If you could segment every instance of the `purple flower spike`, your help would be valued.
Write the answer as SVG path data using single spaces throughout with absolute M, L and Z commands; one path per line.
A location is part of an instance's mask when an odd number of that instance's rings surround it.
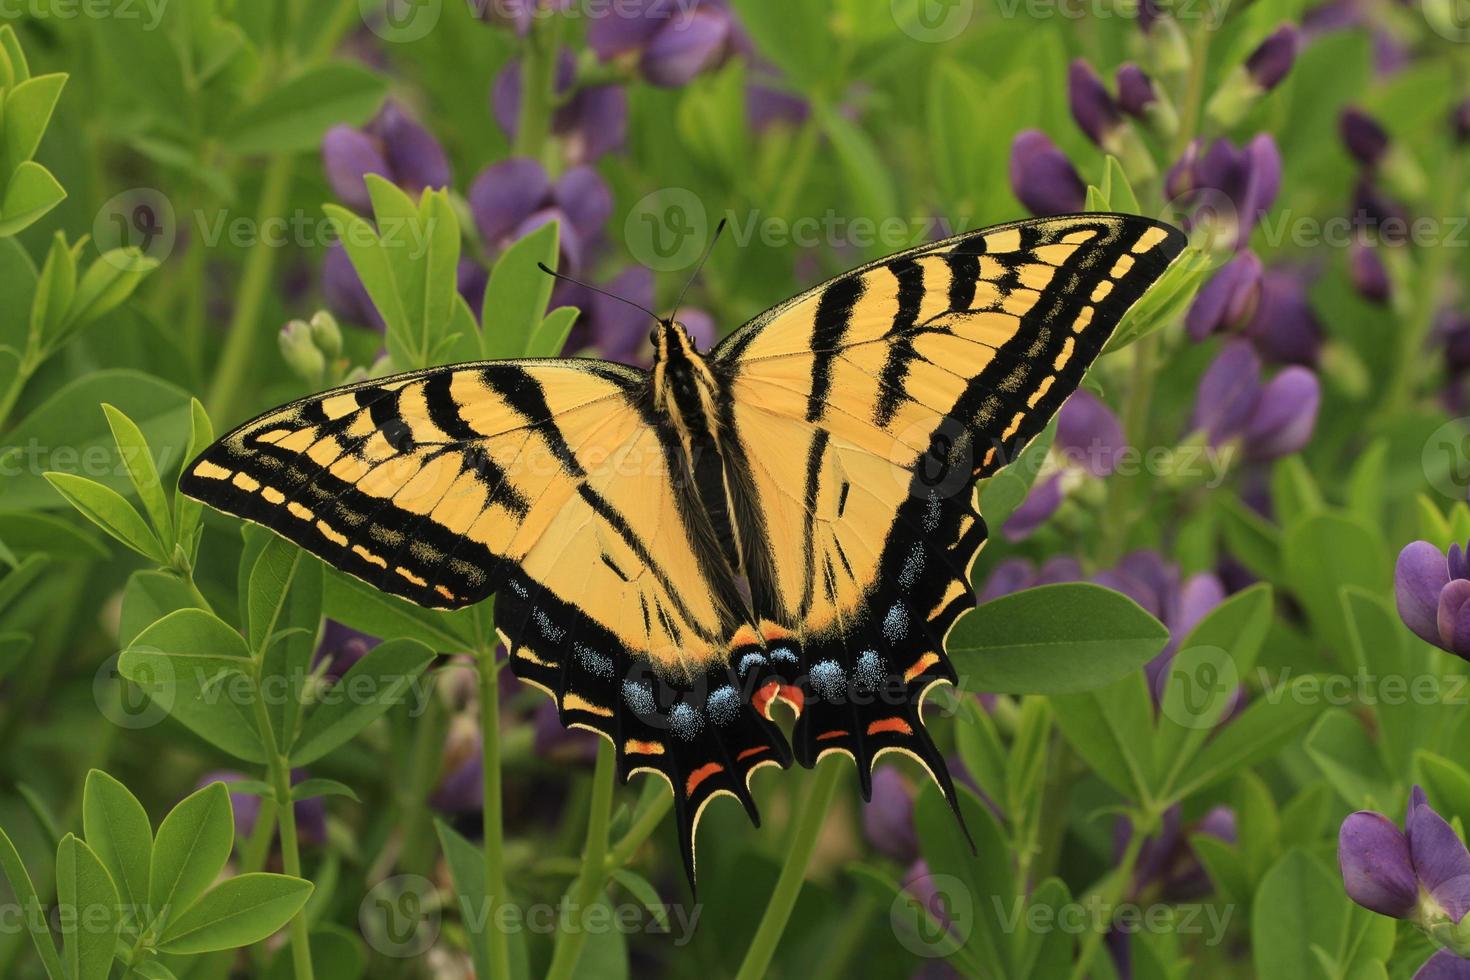
M 919 851 L 917 834 L 914 822 L 914 790 L 897 769 L 891 766 L 881 766 L 872 773 L 872 800 L 862 809 L 864 834 L 873 848 L 903 864 L 909 864 L 918 858 Z
M 1299 31 L 1294 25 L 1284 24 L 1270 35 L 1255 49 L 1247 59 L 1245 67 L 1252 80 L 1265 92 L 1275 88 L 1288 73 L 1293 65 L 1300 43 Z
M 1313 372 L 1301 366 L 1290 366 L 1280 372 L 1265 386 L 1246 426 L 1245 436 L 1248 453 L 1255 459 L 1275 459 L 1298 452 L 1310 439 L 1315 429 L 1321 394 L 1319 381 Z
M 1186 329 L 1192 339 L 1199 341 L 1216 332 L 1233 330 L 1243 325 L 1253 316 L 1259 296 L 1263 269 L 1261 261 L 1252 251 L 1245 250 L 1229 261 L 1199 290 L 1186 316 Z
M 1309 301 L 1307 277 L 1302 270 L 1287 268 L 1273 268 L 1265 271 L 1261 278 L 1259 301 L 1254 315 L 1245 330 L 1265 360 L 1280 364 L 1317 365 L 1324 332 Z
M 1090 139 L 1099 146 L 1107 145 L 1122 122 L 1118 107 L 1097 73 L 1087 61 L 1079 58 L 1070 63 L 1068 75 L 1068 96 L 1070 109 L 1077 124 Z
M 415 196 L 426 188 L 444 188 L 450 183 L 450 167 L 444 150 L 437 140 L 422 126 L 407 115 L 398 103 L 389 99 L 368 127 L 381 141 L 394 183 Z
M 1117 71 L 1118 104 L 1124 112 L 1136 118 L 1143 119 L 1149 106 L 1158 102 L 1158 94 L 1151 79 L 1136 63 L 1128 62 L 1121 66 Z
M 589 163 L 622 146 L 626 136 L 627 122 L 627 97 L 622 87 L 617 85 L 589 86 L 567 96 L 576 81 L 576 63 L 571 51 L 564 49 L 558 53 L 554 86 L 557 96 L 566 99 L 553 115 L 551 131 L 560 139 L 567 158 L 573 163 Z M 506 65 L 496 77 L 491 93 L 492 111 L 502 130 L 513 139 L 518 127 L 522 82 L 522 64 L 518 58 Z M 608 17 L 597 22 L 620 19 Z
M 1014 193 L 1023 206 L 1039 217 L 1080 212 L 1085 205 L 1086 187 L 1068 159 L 1045 134 L 1038 130 L 1026 130 L 1017 134 L 1013 142 L 1010 160 L 1010 181 Z
M 1391 296 L 1391 283 L 1387 269 L 1378 251 L 1378 247 L 1356 240 L 1349 249 L 1349 271 L 1355 290 L 1368 301 L 1381 305 L 1386 304 Z
M 1346 892 L 1354 902 L 1373 911 L 1396 918 L 1410 918 L 1419 902 L 1418 884 L 1408 842 L 1393 822 L 1383 815 L 1372 811 L 1359 811 L 1348 816 L 1340 827 L 1338 857 Z
M 1450 581 L 1446 556 L 1428 541 L 1415 541 L 1405 546 L 1398 556 L 1395 569 L 1395 593 L 1397 608 L 1403 622 L 1417 635 L 1429 643 L 1437 645 L 1441 643 L 1438 622 L 1439 597 Z
M 1367 113 L 1357 107 L 1349 106 L 1342 111 L 1339 117 L 1339 133 L 1345 146 L 1353 157 L 1364 166 L 1372 167 L 1378 164 L 1389 148 L 1389 136 L 1381 125 Z

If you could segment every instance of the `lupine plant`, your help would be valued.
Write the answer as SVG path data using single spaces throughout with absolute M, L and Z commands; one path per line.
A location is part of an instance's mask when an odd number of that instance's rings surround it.
M 1444 2 L 1097 3 L 757 0 L 100 0 L 0 5 L 0 978 L 67 980 L 674 977 L 1263 978 L 1270 980 L 1470 977 L 1470 763 L 1470 458 L 1466 147 L 1470 140 L 1466 32 Z M 1190 246 L 1127 318 L 1052 426 L 976 492 L 992 538 L 969 574 L 980 604 L 947 637 L 961 683 L 930 694 L 927 727 L 954 774 L 962 828 L 924 766 L 885 756 L 863 803 L 843 757 L 754 777 L 761 827 L 719 800 L 702 817 L 698 891 L 686 881 L 662 780 L 616 781 L 612 750 L 507 671 L 492 601 L 446 614 L 381 594 L 262 529 L 207 510 L 175 489 L 182 468 L 217 437 L 267 407 L 351 381 L 468 360 L 589 355 L 647 367 L 651 311 L 674 306 L 701 349 L 799 289 L 903 248 L 1006 220 L 1085 211 L 1141 213 L 1186 229 Z M 689 283 L 718 221 L 729 229 Z

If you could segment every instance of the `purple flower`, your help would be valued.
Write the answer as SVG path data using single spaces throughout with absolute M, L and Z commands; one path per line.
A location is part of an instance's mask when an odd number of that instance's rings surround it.
M 1386 305 L 1391 295 L 1391 283 L 1387 268 L 1379 253 L 1380 246 L 1375 246 L 1365 241 L 1355 240 L 1349 248 L 1349 271 L 1354 288 L 1362 297 L 1375 304 Z
M 303 844 L 318 845 L 326 843 L 326 807 L 322 797 L 294 802 L 294 811 L 299 839 Z M 240 793 L 230 792 L 229 796 L 235 824 L 237 842 L 243 842 L 253 834 L 261 806 L 260 797 L 253 793 Z M 225 770 L 208 773 L 199 780 L 196 789 L 214 782 L 232 783 L 245 781 L 250 778 L 243 773 Z M 308 778 L 305 770 L 297 769 L 292 771 L 291 784 L 296 785 Z
M 627 97 L 622 87 L 615 85 L 589 86 L 572 91 L 576 73 L 575 59 L 569 50 L 559 51 L 554 85 L 558 97 L 564 99 L 552 116 L 551 133 L 561 140 L 566 159 L 572 163 L 591 163 L 622 146 L 625 141 L 627 128 Z M 491 101 L 495 118 L 506 135 L 513 139 L 518 127 L 522 84 L 522 65 L 518 58 L 508 63 L 497 76 L 492 88 Z
M 1060 506 L 1071 487 L 1087 476 L 1101 478 L 1110 475 L 1116 467 L 1119 456 L 1127 450 L 1127 442 L 1120 421 L 1108 406 L 1089 391 L 1080 389 L 1070 396 L 1059 413 L 1055 441 L 1048 459 L 1056 463 L 1057 471 L 1041 475 L 1023 502 L 1009 517 L 1002 530 L 1008 540 L 1019 541 L 1028 536 L 1049 519 Z
M 914 821 L 914 789 L 895 767 L 885 765 L 875 769 L 872 775 L 872 798 L 862 809 L 862 820 L 864 833 L 872 847 L 879 852 L 905 865 L 910 864 L 918 858 L 919 851 L 917 833 Z
M 466 197 L 481 237 L 492 252 L 499 251 L 530 232 L 554 220 L 559 221 L 560 267 L 575 271 L 599 237 L 612 208 L 611 194 L 602 178 L 589 167 L 572 167 L 553 186 L 540 162 L 524 158 L 509 158 L 486 167 L 474 180 Z
M 444 150 L 430 133 L 407 115 L 396 101 L 389 99 L 374 118 L 362 130 L 340 125 L 330 128 L 323 137 L 322 150 L 324 167 L 335 194 L 348 206 L 363 214 L 371 212 L 371 203 L 364 180 L 366 173 L 379 174 L 414 196 L 428 188 L 441 188 L 449 185 L 450 169 Z
M 1260 89 L 1267 92 L 1275 88 L 1290 70 L 1293 64 L 1300 44 L 1299 31 L 1294 25 L 1284 24 L 1258 45 L 1245 62 L 1246 71 Z
M 1030 560 L 1022 558 L 1010 558 L 999 563 L 988 577 L 979 598 L 980 603 L 986 602 L 1027 589 L 1057 583 L 1080 581 L 1085 578 L 1081 565 L 1075 557 L 1059 554 L 1049 559 L 1039 568 Z
M 1114 135 L 1122 123 L 1119 107 L 1094 69 L 1085 59 L 1077 58 L 1070 63 L 1068 73 L 1068 102 L 1074 119 L 1086 135 L 1097 145 L 1106 146 L 1112 143 Z
M 1339 115 L 1339 131 L 1342 141 L 1349 152 L 1358 162 L 1367 167 L 1375 167 L 1389 150 L 1389 136 L 1379 123 L 1364 111 L 1354 106 L 1347 106 Z
M 441 775 L 439 783 L 430 797 L 430 804 L 439 811 L 452 814 L 478 812 L 483 806 L 482 737 L 474 720 L 469 715 L 458 715 L 451 722 L 440 767 Z
M 1382 241 L 1395 244 L 1402 243 L 1407 236 L 1408 228 L 1408 215 L 1403 206 L 1382 191 L 1371 175 L 1363 173 L 1354 186 L 1350 215 L 1354 223 L 1377 236 Z
M 1283 267 L 1264 270 L 1261 278 L 1259 300 L 1253 316 L 1244 331 L 1265 359 L 1274 363 L 1313 366 L 1317 363 L 1324 332 L 1310 303 L 1306 276 L 1301 270 Z
M 746 87 L 746 111 L 748 124 L 753 131 L 760 133 L 777 126 L 796 126 L 806 121 L 810 114 L 810 106 L 806 99 L 785 89 L 778 84 L 779 72 L 768 65 L 757 63 L 750 68 L 751 79 Z
M 552 11 L 564 11 L 570 8 L 572 0 L 470 0 L 471 11 L 478 17 L 486 22 L 511 28 L 519 36 L 523 37 L 527 35 L 536 16 L 543 16 Z
M 381 642 L 378 638 L 353 629 L 333 619 L 327 619 L 312 662 L 313 670 L 324 665 L 324 677 L 334 680 L 339 679 L 371 650 Z
M 1451 826 L 1429 806 L 1422 790 L 1417 785 L 1412 790 L 1402 834 L 1387 816 L 1371 811 L 1359 811 L 1348 816 L 1340 827 L 1338 857 L 1346 892 L 1354 902 L 1373 911 L 1396 918 L 1416 920 L 1425 926 L 1447 921 L 1457 925 L 1470 909 L 1470 853 Z
M 1206 147 L 1198 140 L 1191 143 L 1166 176 L 1166 192 L 1188 211 L 1207 210 L 1224 225 L 1225 245 L 1236 250 L 1245 245 L 1254 226 L 1273 204 L 1280 188 L 1282 169 L 1280 153 L 1272 136 L 1262 133 L 1240 148 L 1224 138 L 1215 140 Z M 1225 206 L 1234 211 L 1234 216 L 1220 213 Z
M 1320 400 L 1320 382 L 1310 369 L 1295 365 L 1285 368 L 1268 382 L 1263 383 L 1260 359 L 1245 341 L 1229 341 L 1201 379 L 1192 419 L 1192 429 L 1203 432 L 1214 447 L 1239 438 L 1249 459 L 1269 460 L 1296 453 L 1309 441 L 1314 431 Z
M 1047 216 L 1080 212 L 1085 207 L 1086 187 L 1068 159 L 1045 134 L 1038 130 L 1026 130 L 1017 134 L 1012 145 L 1009 169 L 1011 186 L 1017 199 L 1036 216 Z
M 1195 835 L 1210 836 L 1232 844 L 1236 839 L 1236 818 L 1233 810 L 1226 806 L 1216 806 L 1190 828 L 1181 826 L 1179 805 L 1175 805 L 1165 811 L 1156 834 L 1145 841 L 1140 850 L 1132 881 L 1130 896 L 1135 899 L 1158 897 L 1162 901 L 1181 902 L 1199 899 L 1210 892 L 1211 883 L 1188 839 Z M 1114 827 L 1114 855 L 1120 857 L 1134 832 L 1127 818 L 1119 818 Z
M 1197 294 L 1186 316 L 1186 330 L 1194 340 L 1199 341 L 1213 333 L 1234 330 L 1248 322 L 1255 312 L 1260 293 L 1263 268 L 1260 259 L 1248 249 L 1241 252 L 1220 268 Z
M 602 61 L 624 60 L 636 63 L 639 72 L 651 84 L 667 87 L 681 87 L 702 72 L 720 67 L 733 54 L 748 47 L 737 21 L 725 2 L 695 0 L 694 4 L 683 4 L 670 0 L 642 0 L 618 15 L 594 19 L 588 31 L 588 44 Z
M 1414 975 L 1412 980 L 1470 980 L 1470 960 L 1465 959 L 1448 949 L 1440 949 L 1427 960 Z
M 323 259 L 321 278 L 323 295 L 327 306 L 339 319 L 383 333 L 386 328 L 385 321 L 375 307 L 366 289 L 354 268 L 344 246 L 339 242 L 333 242 L 328 248 Z
M 1117 72 L 1118 104 L 1124 112 L 1136 118 L 1143 119 L 1148 107 L 1157 103 L 1159 97 L 1152 80 L 1136 63 L 1128 62 L 1121 66 Z
M 596 757 L 598 736 L 585 730 L 566 727 L 560 720 L 556 704 L 548 699 L 543 699 L 538 703 L 533 720 L 533 749 L 539 756 L 559 765 L 574 764 L 589 765 Z
M 1397 606 L 1401 619 L 1415 634 L 1428 642 L 1460 657 L 1470 659 L 1470 567 L 1465 550 L 1453 543 L 1445 554 L 1428 541 L 1413 541 L 1400 552 L 1395 566 L 1395 593 Z

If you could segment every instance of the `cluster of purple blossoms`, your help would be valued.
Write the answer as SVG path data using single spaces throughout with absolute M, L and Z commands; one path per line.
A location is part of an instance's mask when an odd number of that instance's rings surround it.
M 1120 457 L 1128 447 L 1121 422 L 1106 403 L 1086 389 L 1078 389 L 1064 404 L 1058 415 L 1055 439 L 1046 466 L 1024 501 L 1011 515 L 1003 527 L 1003 533 L 1011 541 L 1022 541 L 1052 517 L 1068 496 L 1091 478 L 1102 479 L 1114 472 Z
M 1452 826 L 1428 804 L 1423 790 L 1416 785 L 1412 790 L 1402 831 L 1386 815 L 1369 810 L 1354 812 L 1345 819 L 1339 831 L 1338 859 L 1346 893 L 1358 905 L 1386 916 L 1413 922 L 1442 947 L 1415 973 L 1415 980 L 1467 980 L 1470 970 L 1470 937 L 1461 927 L 1470 909 L 1470 853 Z
M 1307 445 L 1315 429 L 1321 398 L 1320 381 L 1311 370 L 1294 364 L 1281 369 L 1268 381 L 1263 378 L 1263 363 L 1253 347 L 1241 339 L 1228 340 L 1201 379 L 1191 420 L 1191 431 L 1202 433 L 1211 446 L 1239 445 L 1248 460 L 1266 461 L 1294 454 Z
M 1399 554 L 1395 569 L 1395 595 L 1397 608 L 1402 620 L 1414 633 L 1427 642 L 1459 657 L 1470 660 L 1470 555 L 1458 544 L 1451 544 L 1446 553 L 1427 541 L 1419 540 L 1406 545 Z

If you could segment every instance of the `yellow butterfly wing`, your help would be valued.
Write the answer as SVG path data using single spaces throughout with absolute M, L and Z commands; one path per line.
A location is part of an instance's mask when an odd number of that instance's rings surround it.
M 919 717 L 923 696 L 934 683 L 957 679 L 943 648 L 949 628 L 975 601 L 968 573 L 987 532 L 973 504 L 973 485 L 1011 461 L 1072 393 L 1126 311 L 1155 283 L 1186 243 L 1178 230 L 1142 217 L 1093 214 L 1026 221 L 969 233 L 881 260 L 813 288 L 750 322 L 721 343 L 710 359 L 728 388 L 723 421 L 736 455 L 752 531 L 744 549 L 758 558 L 748 571 L 757 614 L 790 632 L 800 662 L 770 673 L 801 711 L 794 735 L 796 759 L 809 766 L 832 750 L 853 755 L 866 798 L 873 761 L 885 751 L 906 751 L 928 767 L 954 802 L 949 776 Z

